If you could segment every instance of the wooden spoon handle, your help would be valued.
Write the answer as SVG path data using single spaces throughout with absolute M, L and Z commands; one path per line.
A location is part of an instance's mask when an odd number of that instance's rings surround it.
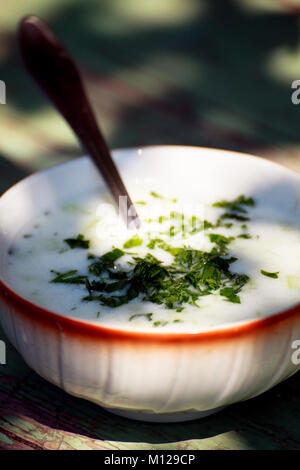
M 64 117 L 74 131 L 82 145 L 87 151 L 100 171 L 118 205 L 120 196 L 127 196 L 127 211 L 131 207 L 129 219 L 136 219 L 138 223 L 137 214 L 117 169 L 113 161 L 109 150 L 99 128 L 86 94 L 77 68 L 65 49 L 47 25 L 37 17 L 29 16 L 20 21 L 18 34 L 21 53 L 26 67 L 35 80 Z

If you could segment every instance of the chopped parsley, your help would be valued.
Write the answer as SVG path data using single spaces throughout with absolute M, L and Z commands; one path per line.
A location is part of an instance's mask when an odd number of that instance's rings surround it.
M 156 198 L 163 199 L 164 199 L 164 197 L 153 191 L 151 191 L 150 194 L 151 196 Z
M 249 217 L 247 217 L 243 215 L 232 212 L 225 212 L 224 214 L 220 216 L 219 220 L 220 222 L 224 219 L 232 219 L 240 221 L 248 221 L 250 220 Z
M 244 206 L 247 206 L 254 207 L 255 203 L 252 197 L 247 198 L 243 195 L 241 195 L 233 201 L 222 200 L 213 204 L 213 207 L 216 207 L 225 208 L 230 211 L 238 212 L 247 213 L 247 211 Z
M 133 247 L 140 246 L 143 242 L 143 240 L 137 235 L 139 234 L 135 234 L 133 237 L 123 244 L 123 248 L 128 249 Z
M 216 244 L 219 246 L 220 250 L 224 252 L 225 251 L 228 244 L 233 240 L 234 240 L 234 237 L 226 237 L 222 235 L 214 233 L 210 233 L 209 236 L 209 238 L 211 242 Z
M 168 220 L 168 217 L 164 216 L 161 216 L 158 218 L 158 221 L 161 225 L 164 221 Z
M 240 303 L 240 299 L 238 295 L 236 294 L 235 290 L 231 287 L 227 287 L 225 288 L 220 290 L 220 295 L 225 297 L 226 299 L 227 300 L 233 303 Z
M 89 240 L 85 240 L 83 235 L 81 234 L 80 234 L 76 237 L 78 238 L 69 238 L 64 240 L 69 246 L 71 249 L 78 248 L 88 249 L 90 245 L 90 244 Z
M 144 317 L 149 320 L 147 321 L 152 321 L 152 315 L 154 314 L 150 313 L 141 313 L 137 314 L 134 314 L 129 317 L 129 321 L 131 321 L 136 318 Z
M 98 279 L 91 279 L 87 276 L 78 274 L 76 269 L 65 273 L 59 273 L 51 282 L 58 282 L 78 284 L 85 284 L 89 294 L 82 299 L 86 301 L 96 301 L 103 305 L 114 308 L 127 303 L 139 296 L 144 301 L 149 301 L 163 306 L 168 309 L 176 309 L 179 313 L 187 303 L 198 306 L 197 301 L 203 296 L 215 293 L 219 290 L 221 295 L 231 302 L 238 302 L 238 293 L 248 280 L 248 276 L 235 273 L 230 271 L 230 266 L 237 258 L 228 257 L 223 244 L 221 249 L 214 247 L 210 252 L 206 252 L 185 247 L 174 251 L 174 261 L 169 265 L 165 265 L 151 254 L 147 254 L 144 258 L 134 257 L 126 271 L 113 263 L 125 253 L 117 249 L 105 254 L 101 257 L 92 257 L 92 263 L 88 266 L 89 273 Z
M 230 229 L 233 225 L 233 221 L 246 221 L 250 220 L 247 209 L 254 206 L 254 200 L 243 195 L 232 201 L 222 200 L 212 205 L 224 209 L 215 224 L 206 220 L 202 221 L 197 216 L 192 216 L 189 220 L 189 225 L 192 229 L 190 233 L 194 234 L 202 230 L 209 230 L 207 235 L 213 246 L 210 251 L 201 251 L 188 246 L 178 247 L 170 245 L 160 238 L 148 239 L 147 249 L 152 250 L 158 248 L 167 252 L 172 256 L 172 260 L 167 265 L 149 253 L 143 257 L 136 256 L 132 253 L 115 248 L 99 257 L 90 253 L 86 256 L 90 262 L 87 269 L 87 274 L 80 274 L 76 269 L 67 271 L 63 273 L 52 271 L 56 276 L 49 282 L 71 284 L 81 284 L 87 293 L 81 299 L 86 302 L 91 301 L 108 307 L 115 308 L 129 303 L 138 297 L 142 301 L 147 301 L 181 313 L 188 304 L 198 307 L 201 297 L 214 294 L 219 295 L 229 302 L 236 303 L 241 303 L 239 294 L 244 286 L 249 280 L 248 275 L 231 271 L 230 267 L 238 258 L 229 255 L 228 247 L 235 238 L 210 231 L 221 226 Z M 89 248 L 89 242 L 81 234 L 74 238 L 64 240 L 72 248 Z M 163 326 L 169 322 L 162 321 L 153 321 L 153 313 L 141 313 L 129 316 L 129 322 L 140 317 L 144 317 L 152 322 L 153 326 Z M 143 241 L 137 233 L 123 244 L 123 249 L 129 249 L 142 245 Z M 179 220 L 182 231 L 186 229 L 183 223 L 184 215 L 174 211 L 169 214 L 171 219 Z M 131 255 L 130 261 L 122 264 L 116 264 L 126 253 Z M 177 233 L 178 228 L 173 225 L 168 230 L 169 237 L 174 237 Z M 262 274 L 272 278 L 278 278 L 278 272 L 272 273 L 262 270 Z M 247 239 L 252 237 L 247 233 L 242 233 L 236 237 Z M 160 215 L 157 222 L 162 223 L 169 218 Z M 151 195 L 156 198 L 167 199 L 152 191 Z M 246 224 L 242 223 L 241 228 L 246 229 Z M 177 318 L 174 322 L 182 321 Z
M 268 277 L 275 279 L 279 278 L 278 277 L 279 272 L 268 272 L 262 269 L 260 270 L 261 274 L 262 274 Z
M 153 326 L 157 327 L 160 326 L 165 326 L 169 323 L 166 321 L 155 321 L 154 323 L 153 321 Z
M 169 200 L 173 203 L 176 203 L 177 201 L 177 199 L 176 198 L 170 199 L 166 198 L 166 197 L 159 194 L 156 192 L 152 191 L 151 190 L 150 195 L 155 198 Z
M 103 272 L 107 270 L 112 268 L 113 270 L 115 267 L 115 261 L 121 257 L 125 254 L 122 250 L 116 248 L 109 252 L 108 252 L 101 257 L 94 257 L 96 256 L 90 254 L 88 255 L 88 259 L 92 259 L 94 260 L 92 264 L 88 268 L 90 273 L 96 276 L 98 276 Z
M 80 284 L 86 284 L 87 276 L 81 275 L 77 275 L 78 270 L 70 270 L 64 273 L 55 272 L 54 270 L 51 270 L 51 272 L 55 273 L 56 277 L 50 281 L 53 283 L 59 283 Z
M 162 244 L 164 243 L 162 239 L 157 239 L 159 238 L 155 239 L 150 240 L 150 241 L 147 245 L 148 248 L 150 249 L 154 249 L 158 243 Z

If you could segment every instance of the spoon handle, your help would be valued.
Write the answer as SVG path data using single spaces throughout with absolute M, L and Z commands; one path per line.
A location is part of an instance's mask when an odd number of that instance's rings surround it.
M 126 215 L 127 221 L 134 220 L 138 226 L 137 214 L 117 169 L 113 161 L 108 147 L 99 128 L 86 94 L 77 67 L 65 49 L 47 25 L 36 16 L 28 16 L 21 20 L 18 33 L 20 49 L 25 65 L 30 73 L 72 128 L 82 145 L 87 151 L 100 171 L 118 205 L 120 196 L 127 196 L 127 211 Z

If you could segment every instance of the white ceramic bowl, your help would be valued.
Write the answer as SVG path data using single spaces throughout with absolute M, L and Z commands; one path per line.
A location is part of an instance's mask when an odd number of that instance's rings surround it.
M 103 190 L 104 184 L 90 160 L 84 157 L 35 174 L 14 185 L 0 198 L 0 316 L 5 333 L 30 367 L 43 377 L 71 394 L 94 402 L 118 414 L 132 418 L 151 421 L 182 421 L 204 416 L 232 403 L 248 399 L 262 393 L 296 372 L 300 367 L 291 360 L 293 341 L 300 339 L 300 306 L 263 318 L 237 324 L 224 326 L 212 331 L 189 333 L 174 333 L 123 331 L 90 324 L 81 320 L 68 318 L 40 307 L 21 297 L 7 283 L 8 248 L 13 237 L 27 221 L 53 205 L 78 194 L 96 188 Z M 114 159 L 129 190 L 134 179 L 153 178 L 165 192 L 171 189 L 179 197 L 186 195 L 211 202 L 224 198 L 231 199 L 241 194 L 254 195 L 272 211 L 287 212 L 300 198 L 300 175 L 263 159 L 233 152 L 211 149 L 191 147 L 160 146 L 114 151 Z

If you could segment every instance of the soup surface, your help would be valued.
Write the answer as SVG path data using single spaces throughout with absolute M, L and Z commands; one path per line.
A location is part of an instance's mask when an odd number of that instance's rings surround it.
M 268 316 L 297 304 L 300 299 L 300 233 L 292 213 L 279 220 L 257 202 L 254 195 L 241 195 L 233 200 L 221 200 L 209 205 L 188 201 L 168 197 L 142 185 L 134 189 L 135 202 L 142 224 L 141 229 L 127 228 L 122 217 L 110 202 L 97 194 L 90 194 L 56 207 L 51 207 L 25 226 L 12 242 L 9 252 L 9 283 L 16 291 L 34 303 L 61 314 L 114 328 L 161 332 L 174 331 L 203 331 Z

